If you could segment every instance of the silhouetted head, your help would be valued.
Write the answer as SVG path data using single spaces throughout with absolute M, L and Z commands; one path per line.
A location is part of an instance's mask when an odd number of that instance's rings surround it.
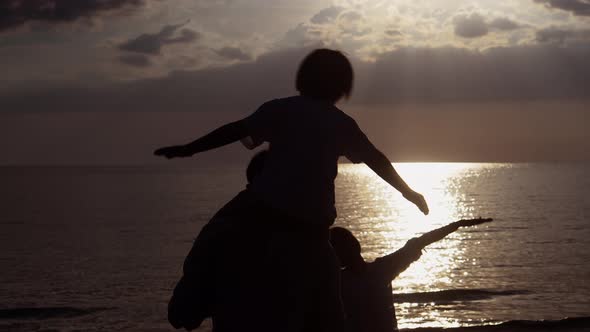
M 261 173 L 263 168 L 268 154 L 268 150 L 263 150 L 255 155 L 251 160 L 247 167 L 246 174 L 247 179 L 248 183 L 251 183 L 256 176 Z
M 330 242 L 333 247 L 342 267 L 347 268 L 358 264 L 364 261 L 361 255 L 361 245 L 357 239 L 348 229 L 340 227 L 332 227 L 330 230 Z
M 344 97 L 349 97 L 351 93 L 353 84 L 353 70 L 351 64 L 345 55 L 338 51 L 327 49 L 317 49 L 310 53 L 301 63 L 297 74 L 296 83 L 296 88 L 301 95 L 335 102 Z

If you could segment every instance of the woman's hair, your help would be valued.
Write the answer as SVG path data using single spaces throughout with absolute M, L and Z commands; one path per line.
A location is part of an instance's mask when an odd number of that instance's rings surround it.
M 348 267 L 354 264 L 360 260 L 362 260 L 360 244 L 358 240 L 348 229 L 340 227 L 332 227 L 330 230 L 330 242 L 339 260 L 342 267 Z
M 296 88 L 301 95 L 316 98 L 329 100 L 334 102 L 344 96 L 349 97 L 351 93 L 353 84 L 353 71 L 351 63 L 344 54 L 339 51 L 327 49 L 316 49 L 307 56 L 301 63 L 297 73 L 296 82 Z

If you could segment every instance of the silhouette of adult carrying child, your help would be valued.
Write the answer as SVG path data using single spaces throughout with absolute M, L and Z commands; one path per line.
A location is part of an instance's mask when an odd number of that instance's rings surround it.
M 325 49 L 318 49 L 309 54 L 300 65 L 296 79 L 297 96 L 268 101 L 246 118 L 223 126 L 189 144 L 162 148 L 155 151 L 156 155 L 169 158 L 186 157 L 239 141 L 251 149 L 268 141 L 269 150 L 260 174 L 253 179 L 249 186 L 219 211 L 210 223 L 201 232 L 185 264 L 184 279 L 192 285 L 202 282 L 212 287 L 203 287 L 193 293 L 209 296 L 209 313 L 212 317 L 215 331 L 333 331 L 342 329 L 343 315 L 339 293 L 339 266 L 329 242 L 329 229 L 336 217 L 334 190 L 338 158 L 344 156 L 356 163 L 363 162 L 423 212 L 428 214 L 428 207 L 422 195 L 411 189 L 398 174 L 385 155 L 374 146 L 353 119 L 337 108 L 334 103 L 351 94 L 353 83 L 353 70 L 349 61 L 341 52 Z M 201 322 L 184 319 L 172 322 L 175 327 L 195 328 Z M 214 272 L 206 272 L 202 266 L 210 267 Z

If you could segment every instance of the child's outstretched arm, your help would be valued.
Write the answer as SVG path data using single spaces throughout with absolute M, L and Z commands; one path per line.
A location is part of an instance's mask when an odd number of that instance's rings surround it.
M 237 141 L 249 135 L 244 120 L 240 120 L 235 122 L 230 123 L 218 128 L 210 133 L 188 144 L 184 145 L 173 146 L 165 147 L 155 150 L 154 153 L 157 156 L 163 156 L 167 158 L 182 157 L 188 157 L 198 153 L 218 148 Z
M 371 145 L 363 154 L 363 162 L 373 170 L 378 175 L 384 180 L 396 189 L 409 201 L 413 203 L 426 215 L 429 213 L 429 208 L 423 196 L 411 189 L 399 175 L 389 160 L 384 154 L 371 144 Z

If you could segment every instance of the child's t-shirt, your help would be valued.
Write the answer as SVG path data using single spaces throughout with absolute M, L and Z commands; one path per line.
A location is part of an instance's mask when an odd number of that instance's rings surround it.
M 312 223 L 322 223 L 329 227 L 336 218 L 334 187 L 334 181 L 337 175 L 337 162 L 341 155 L 356 163 L 363 161 L 363 153 L 372 148 L 372 144 L 354 120 L 331 103 L 302 96 L 296 96 L 268 101 L 245 120 L 254 146 L 258 146 L 264 142 L 269 142 L 269 153 L 262 171 L 252 183 L 250 189 L 268 205 L 298 219 Z

